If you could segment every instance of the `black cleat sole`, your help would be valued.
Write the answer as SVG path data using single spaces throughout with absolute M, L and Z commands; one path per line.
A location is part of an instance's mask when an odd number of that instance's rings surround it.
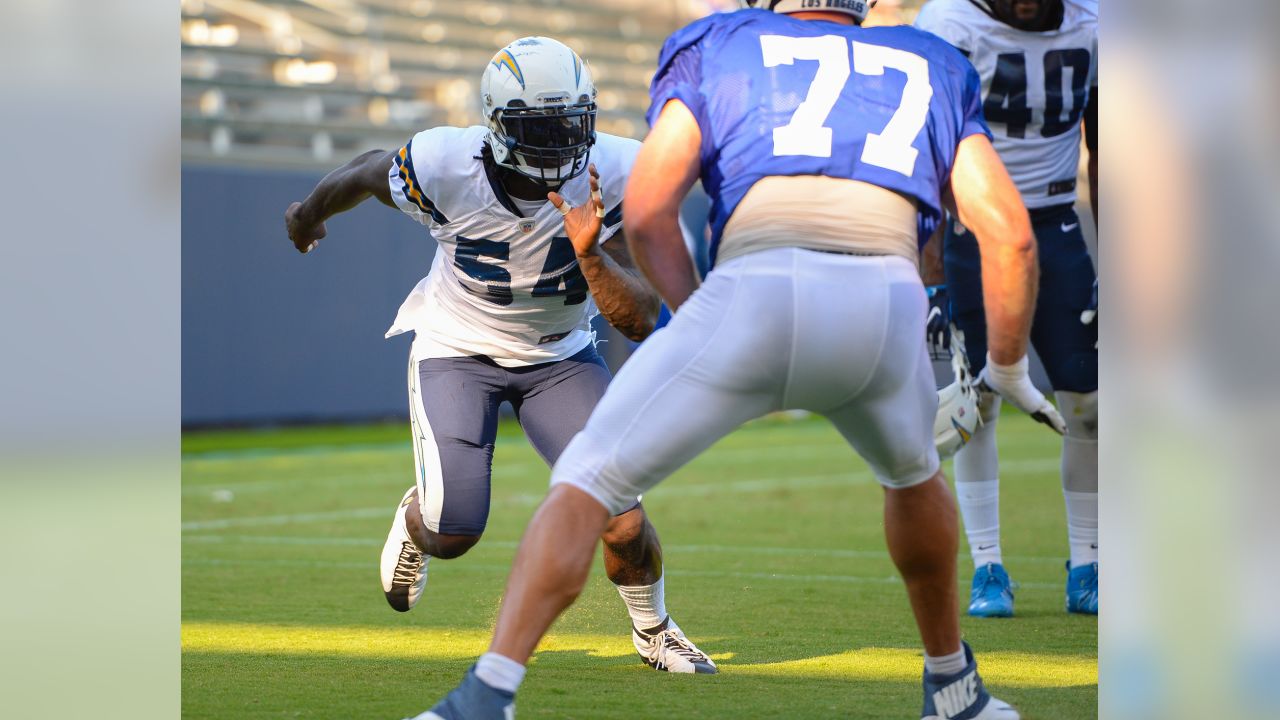
M 384 595 L 389 605 L 395 610 L 402 613 L 407 612 L 412 608 L 408 602 L 408 597 L 407 592 L 398 592 L 395 589 L 391 592 L 384 592 Z

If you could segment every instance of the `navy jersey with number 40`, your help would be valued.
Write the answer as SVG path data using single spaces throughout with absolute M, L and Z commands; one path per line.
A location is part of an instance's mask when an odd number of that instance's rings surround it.
M 921 244 L 927 239 L 941 218 L 941 191 L 948 181 L 958 143 L 971 134 L 991 135 L 983 119 L 980 80 L 969 61 L 939 37 L 905 26 L 864 28 L 796 18 L 756 9 L 713 15 L 693 23 L 672 35 L 663 47 L 652 86 L 648 121 L 653 124 L 668 101 L 678 99 L 695 115 L 702 134 L 701 179 L 712 202 L 711 217 L 713 262 L 724 227 L 737 205 L 756 181 L 769 176 L 817 175 L 864 181 L 917 199 Z

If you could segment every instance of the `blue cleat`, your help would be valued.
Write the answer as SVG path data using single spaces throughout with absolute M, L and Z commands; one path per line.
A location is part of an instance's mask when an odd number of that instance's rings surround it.
M 1067 562 L 1068 575 L 1066 589 L 1066 610 L 1070 613 L 1097 615 L 1099 600 L 1098 583 L 1099 579 L 1098 562 L 1072 568 Z
M 489 686 L 480 680 L 475 674 L 474 664 L 468 671 L 462 682 L 441 701 L 431 709 L 408 720 L 513 720 L 515 715 L 514 695 Z
M 987 692 L 977 671 L 977 665 L 971 649 L 967 643 L 963 643 L 967 665 L 964 669 L 953 675 L 932 675 L 926 670 L 923 679 L 924 704 L 922 711 L 922 720 L 1020 720 L 1020 715 L 1010 705 L 992 696 Z
M 1014 599 L 1010 579 L 1002 564 L 989 563 L 976 570 L 972 581 L 971 602 L 968 611 L 969 615 L 977 617 L 1012 617 L 1014 613 L 1013 606 Z

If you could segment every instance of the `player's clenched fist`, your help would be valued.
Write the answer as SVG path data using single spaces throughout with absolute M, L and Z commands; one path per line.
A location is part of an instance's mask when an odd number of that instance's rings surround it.
M 548 199 L 563 214 L 565 231 L 571 242 L 578 257 L 584 257 L 595 253 L 598 249 L 598 240 L 605 212 L 600 188 L 599 175 L 596 167 L 593 162 L 589 167 L 589 178 L 591 194 L 589 202 L 576 208 L 555 191 L 548 193 Z
M 285 222 L 288 235 L 297 250 L 302 253 L 306 253 L 315 248 L 319 240 L 325 237 L 327 233 L 324 223 L 307 223 L 301 216 L 302 202 L 294 202 L 287 209 L 285 215 Z

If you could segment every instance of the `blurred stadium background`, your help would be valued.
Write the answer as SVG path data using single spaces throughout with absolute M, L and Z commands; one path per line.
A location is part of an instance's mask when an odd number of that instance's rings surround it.
M 599 88 L 599 130 L 618 135 L 643 138 L 648 85 L 663 41 L 673 31 L 708 12 L 737 6 L 736 0 L 560 0 L 453 2 L 446 0 L 182 0 L 182 102 L 184 161 L 260 167 L 324 168 L 368 149 L 402 143 L 413 132 L 440 124 L 465 125 L 481 122 L 476 93 L 480 71 L 496 50 L 524 35 L 549 35 L 566 42 L 590 62 Z M 920 2 L 883 0 L 873 16 L 881 24 L 909 21 Z
M 181 5 L 183 394 L 184 427 L 378 419 L 406 415 L 402 378 L 409 338 L 381 339 L 402 298 L 428 268 L 434 245 L 421 228 L 372 202 L 332 221 L 320 251 L 302 258 L 292 248 L 283 231 L 283 211 L 291 201 L 301 200 L 325 172 L 368 149 L 399 147 L 416 132 L 438 124 L 479 124 L 477 85 L 483 65 L 505 44 L 525 35 L 554 35 L 590 61 L 599 90 L 600 130 L 642 139 L 648 87 L 663 40 L 674 30 L 707 13 L 737 7 L 736 0 L 552 0 L 451 2 L 447 0 L 183 0 Z M 913 21 L 920 0 L 881 0 L 868 23 L 894 24 Z M 616 367 L 630 350 L 626 341 L 602 325 L 605 358 Z M 685 211 L 691 227 L 703 227 L 705 202 L 694 196 Z

